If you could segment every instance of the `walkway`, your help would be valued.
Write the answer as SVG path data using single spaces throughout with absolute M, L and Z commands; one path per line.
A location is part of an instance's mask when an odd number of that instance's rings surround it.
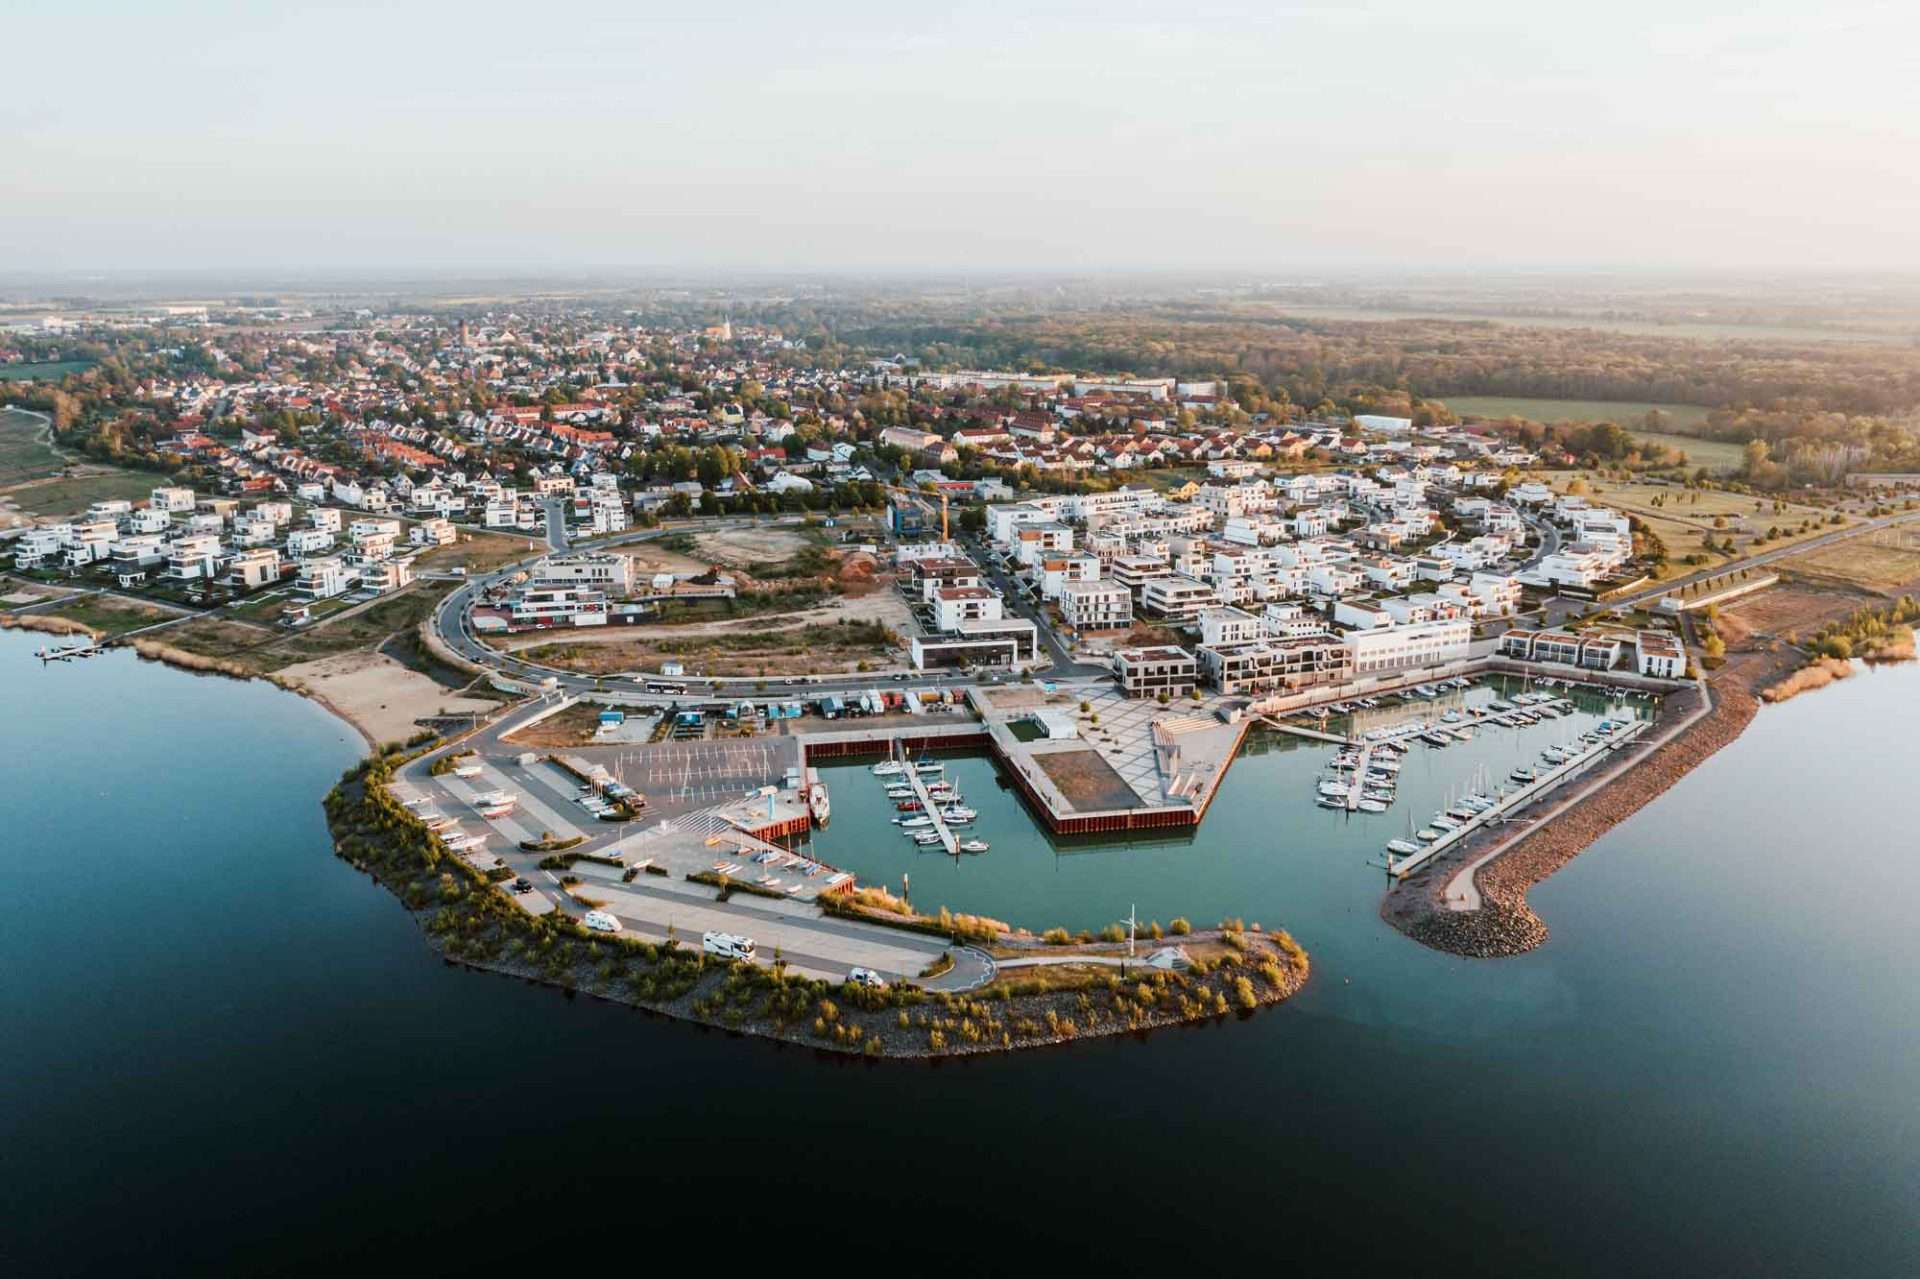
M 1584 785 L 1571 790 L 1550 808 L 1528 819 L 1527 828 L 1501 838 L 1483 853 L 1457 871 L 1442 890 L 1442 902 L 1450 911 L 1465 912 L 1481 909 L 1482 899 L 1475 878 L 1478 870 L 1530 835 L 1543 824 L 1564 814 L 1608 786 L 1712 712 L 1714 702 L 1710 687 L 1703 679 L 1695 685 L 1701 693 L 1702 705 L 1657 734 L 1636 738 L 1645 749 L 1628 754 L 1623 752 L 1614 765 L 1590 777 Z

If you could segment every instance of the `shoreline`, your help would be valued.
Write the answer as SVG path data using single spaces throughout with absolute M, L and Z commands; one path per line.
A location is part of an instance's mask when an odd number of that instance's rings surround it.
M 274 672 L 255 672 L 217 658 L 204 656 L 152 639 L 119 637 L 77 621 L 55 615 L 0 611 L 0 630 L 30 631 L 59 636 L 85 635 L 103 649 L 127 649 L 139 659 L 173 667 L 192 674 L 217 676 L 245 682 L 262 681 L 313 702 L 357 734 L 371 752 L 379 752 L 384 744 L 370 727 L 325 693 L 303 681 Z
M 1762 707 L 1761 691 L 1782 677 L 1799 654 L 1782 646 L 1742 653 L 1706 680 L 1711 707 L 1692 707 L 1693 718 L 1650 752 L 1618 765 L 1553 805 L 1521 834 L 1468 846 L 1392 886 L 1381 899 L 1380 918 L 1413 940 L 1432 949 L 1469 958 L 1504 958 L 1529 952 L 1546 942 L 1551 931 L 1526 900 L 1529 889 L 1561 869 L 1602 837 L 1679 782 L 1745 731 Z M 1466 871 L 1481 901 L 1476 909 L 1456 909 L 1448 903 L 1448 888 Z
M 879 991 L 793 975 L 780 968 L 721 963 L 675 941 L 653 942 L 631 934 L 593 934 L 563 911 L 531 916 L 485 875 L 439 847 L 431 832 L 385 790 L 392 768 L 412 756 L 373 755 L 349 772 L 324 801 L 335 854 L 391 891 L 444 961 L 588 995 L 703 1026 L 844 1055 L 900 1060 L 931 1060 L 988 1054 L 1220 1020 L 1284 1003 L 1303 988 L 1312 970 L 1309 955 L 1287 933 L 1230 923 L 1158 943 L 1196 949 L 1189 968 L 1163 971 L 1139 960 L 1120 968 L 1117 949 L 1075 952 L 1083 961 L 1000 974 L 984 987 L 962 993 L 930 992 L 906 982 Z
M 927 1060 L 1003 1052 L 1246 1016 L 1300 994 L 1312 970 L 1308 955 L 1289 934 L 1231 922 L 1160 942 L 1187 950 L 1188 966 L 1164 971 L 1137 957 L 1121 967 L 1122 943 L 1099 943 L 1067 955 L 1035 944 L 1033 954 L 1060 954 L 1066 963 L 996 972 L 994 981 L 965 993 L 926 990 L 905 981 L 884 989 L 868 989 L 750 964 L 725 964 L 675 940 L 651 941 L 633 933 L 594 933 L 563 911 L 529 914 L 490 877 L 445 850 L 419 819 L 385 789 L 395 767 L 445 743 L 414 753 L 377 753 L 353 767 L 323 801 L 335 854 L 388 889 L 445 961 L 624 1004 L 694 1024 L 841 1054 L 898 1060 Z M 1021 948 L 1025 935 L 1015 933 L 997 943 Z

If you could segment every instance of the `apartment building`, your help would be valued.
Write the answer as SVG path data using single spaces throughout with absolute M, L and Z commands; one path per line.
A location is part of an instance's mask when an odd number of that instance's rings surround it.
M 1145 613 L 1175 623 L 1189 622 L 1197 618 L 1202 610 L 1219 602 L 1219 594 L 1212 585 L 1184 575 L 1172 574 L 1147 579 L 1141 587 L 1141 606 Z
M 1216 647 L 1237 645 L 1260 639 L 1263 633 L 1260 619 L 1236 607 L 1222 606 L 1202 609 L 1197 616 L 1202 644 Z
M 1466 619 L 1452 619 L 1350 632 L 1346 637 L 1353 650 L 1355 676 L 1377 675 L 1398 670 L 1433 666 L 1465 659 L 1470 653 L 1472 626 Z
M 633 587 L 633 562 L 629 557 L 608 552 L 586 551 L 545 557 L 534 565 L 529 575 L 531 581 L 538 586 L 575 587 L 590 587 L 606 593 L 622 596 L 631 595 Z
M 1171 645 L 1117 650 L 1114 656 L 1116 673 L 1123 693 L 1129 697 L 1175 697 L 1191 693 L 1197 682 L 1198 664 L 1194 655 L 1181 648 Z
M 1347 682 L 1354 676 L 1353 646 L 1327 634 L 1283 640 L 1263 640 L 1223 645 L 1202 645 L 1198 651 L 1199 667 L 1207 683 L 1227 695 L 1290 692 L 1309 687 Z
M 1000 620 L 1004 614 L 1003 600 L 996 592 L 983 586 L 966 587 L 944 587 L 935 591 L 932 599 L 935 625 L 942 632 L 955 631 L 963 621 Z
M 1641 630 L 1637 632 L 1635 638 L 1636 671 L 1641 675 L 1672 679 L 1684 679 L 1686 671 L 1686 657 L 1683 647 L 1674 636 L 1665 632 Z
M 1062 616 L 1069 626 L 1079 630 L 1101 630 L 1131 627 L 1133 619 L 1133 594 L 1129 588 L 1115 580 L 1070 581 L 1064 585 L 1060 597 Z
M 1501 655 L 1523 660 L 1603 670 L 1612 668 L 1619 660 L 1623 646 L 1619 637 L 1558 630 L 1516 630 L 1507 631 L 1501 638 L 1499 648 Z

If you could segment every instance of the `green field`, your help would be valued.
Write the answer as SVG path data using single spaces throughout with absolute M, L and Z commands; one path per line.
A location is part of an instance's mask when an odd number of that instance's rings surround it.
M 57 380 L 69 374 L 83 371 L 93 365 L 91 360 L 8 364 L 0 364 L 0 382 L 12 382 L 44 379 Z
M 1635 430 L 1632 434 L 1640 440 L 1681 450 L 1687 454 L 1690 466 L 1707 468 L 1713 471 L 1738 471 L 1744 466 L 1744 445 L 1732 442 L 1707 440 L 1689 436 Z
M 0 410 L 0 486 L 57 474 L 63 465 L 58 455 L 44 442 L 45 422 L 42 418 L 16 410 Z
M 1612 421 L 1627 428 L 1636 428 L 1647 413 L 1657 409 L 1667 414 L 1669 425 L 1683 431 L 1703 423 L 1711 410 L 1703 406 L 1675 404 L 1487 396 L 1446 397 L 1445 402 L 1456 414 L 1490 418 L 1519 417 L 1542 423 Z

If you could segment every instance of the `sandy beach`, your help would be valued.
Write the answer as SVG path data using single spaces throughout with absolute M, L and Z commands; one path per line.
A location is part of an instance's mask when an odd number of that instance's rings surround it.
M 491 712 L 499 706 L 494 700 L 459 696 L 427 676 L 379 653 L 354 652 L 289 666 L 277 672 L 357 727 L 373 746 L 404 740 L 418 731 L 417 720 L 433 716 Z

